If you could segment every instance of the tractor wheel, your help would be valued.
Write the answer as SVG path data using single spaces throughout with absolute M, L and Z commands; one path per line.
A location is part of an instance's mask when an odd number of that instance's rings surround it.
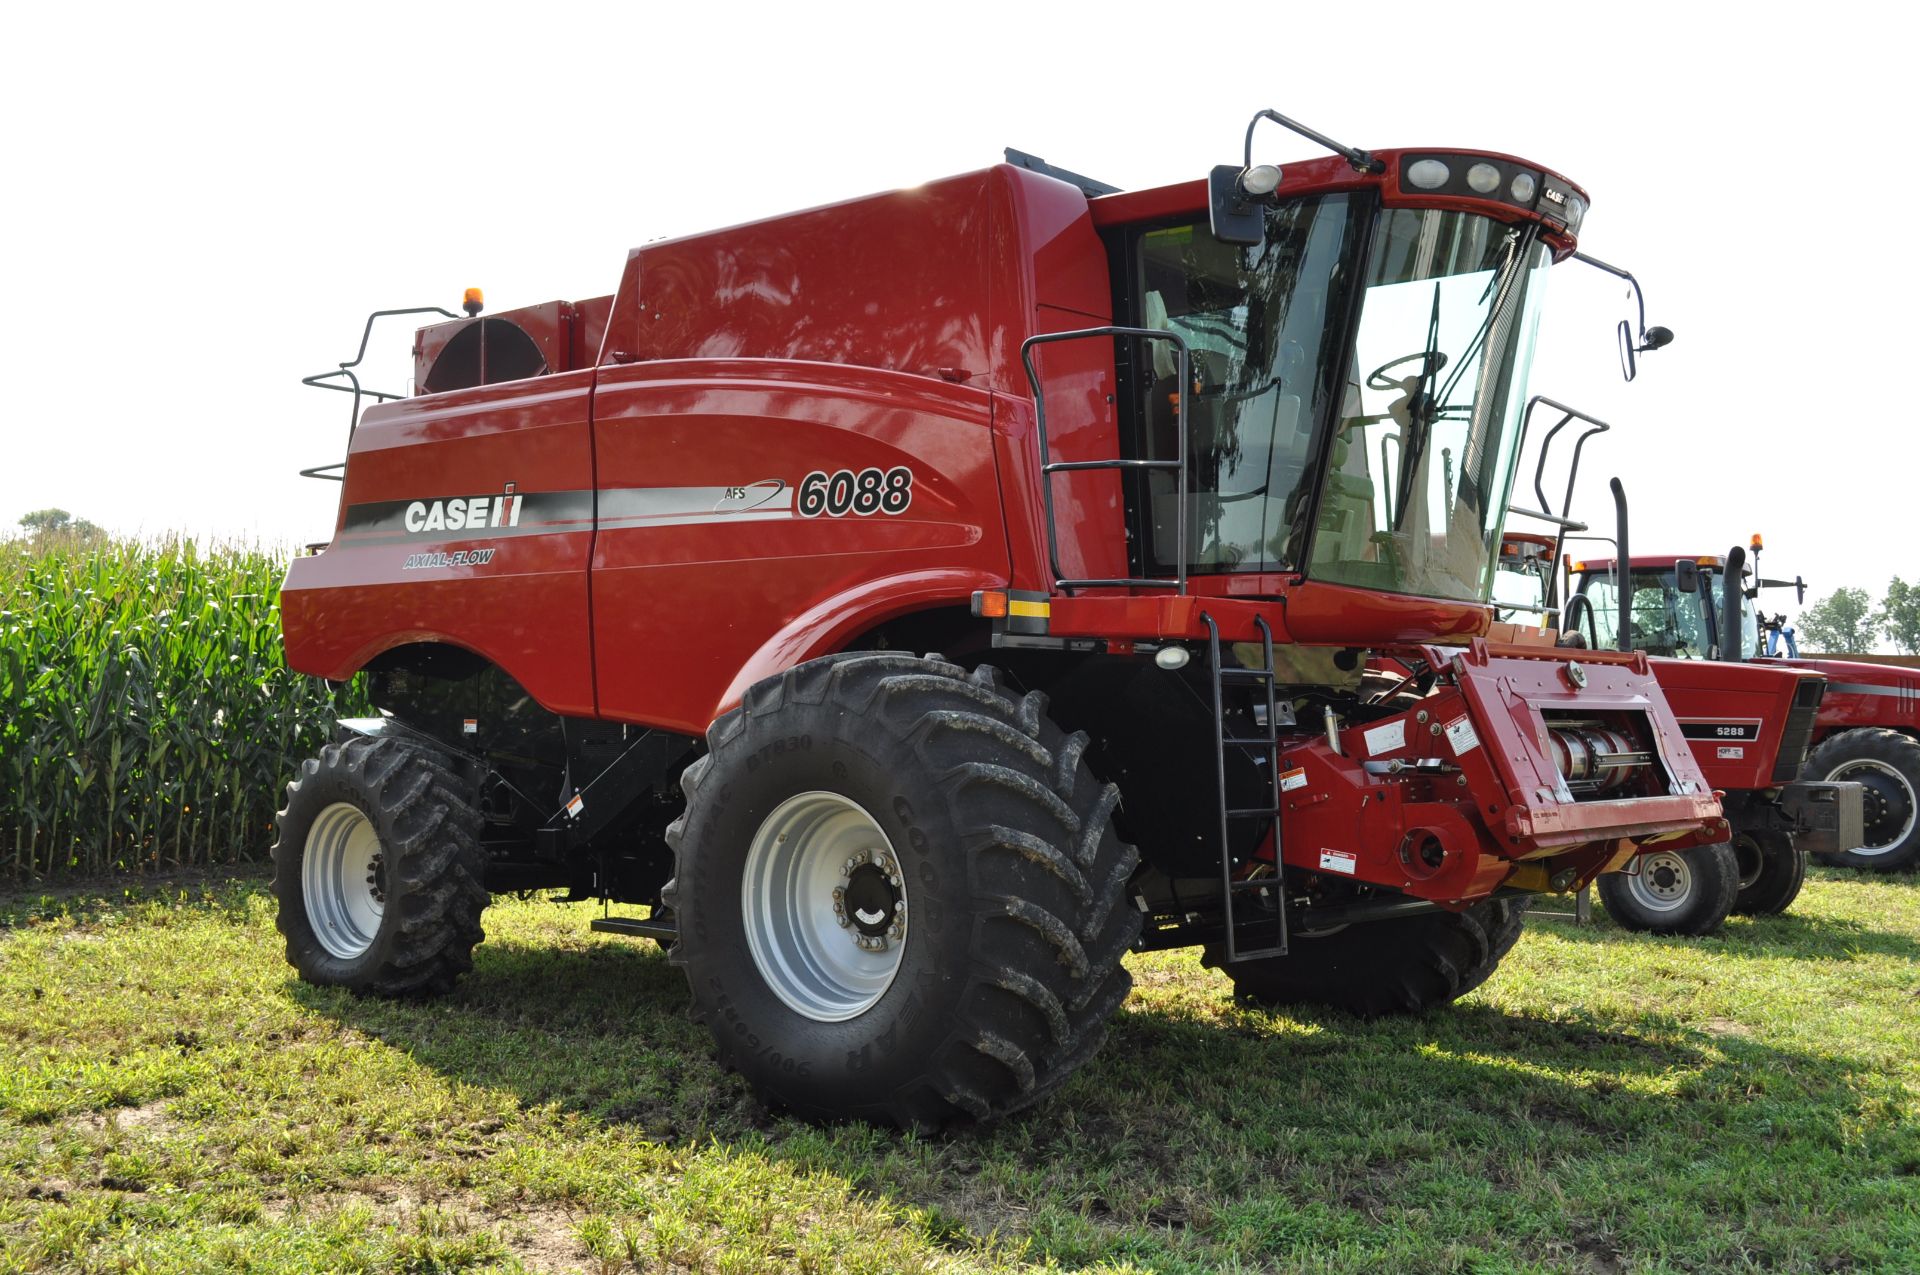
M 1717 929 L 1730 913 L 1740 887 L 1739 863 L 1730 843 L 1723 842 L 1676 851 L 1660 850 L 1639 857 L 1637 873 L 1603 873 L 1596 882 L 1597 892 L 1609 916 L 1624 929 L 1661 935 L 1700 936 Z
M 742 705 L 709 728 L 709 752 L 682 776 L 688 809 L 667 831 L 677 870 L 662 896 L 679 921 L 671 958 L 687 970 L 697 1018 L 714 1033 L 722 1060 L 745 1076 L 763 1102 L 813 1120 L 855 1119 L 925 1130 L 958 1118 L 993 1119 L 1040 1100 L 1096 1051 L 1131 982 L 1120 960 L 1139 934 L 1140 919 L 1124 894 L 1139 857 L 1110 827 L 1119 791 L 1095 780 L 1082 760 L 1088 737 L 1064 734 L 1047 718 L 1042 694 L 1012 695 L 989 667 L 969 672 L 940 658 L 864 651 L 810 662 L 748 689 Z
M 1736 830 L 1732 842 L 1740 874 L 1738 892 L 1732 909 L 1734 913 L 1749 915 L 1774 915 L 1784 912 L 1801 891 L 1808 855 L 1796 847 L 1790 834 L 1775 830 Z
M 286 957 L 305 981 L 391 997 L 444 994 L 472 964 L 471 951 L 483 938 L 480 916 L 489 901 L 478 834 L 481 821 L 468 784 L 431 752 L 395 739 L 354 737 L 325 747 L 317 757 L 303 762 L 277 818 L 279 837 L 272 851 L 279 929 L 286 938 Z
M 1289 955 L 1229 964 L 1220 963 L 1221 950 L 1210 947 L 1206 963 L 1218 965 L 1234 983 L 1236 997 L 1262 1006 L 1327 1005 L 1365 1018 L 1420 1013 L 1452 1001 L 1483 984 L 1519 939 L 1530 898 L 1484 900 L 1462 912 L 1433 911 L 1394 919 L 1355 924 L 1317 935 L 1307 932 L 1291 935 Z
M 1819 858 L 1828 865 L 1884 872 L 1908 870 L 1920 863 L 1920 779 L 1920 742 L 1896 731 L 1878 728 L 1855 728 L 1831 735 L 1815 748 L 1802 769 L 1805 779 L 1861 783 L 1864 787 L 1864 845 L 1856 849 Z

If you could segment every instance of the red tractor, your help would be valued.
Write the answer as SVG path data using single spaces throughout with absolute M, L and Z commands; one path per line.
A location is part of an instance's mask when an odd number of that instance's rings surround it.
M 1826 679 L 1812 671 L 1655 657 L 1653 669 L 1704 774 L 1721 797 L 1733 833 L 1726 842 L 1643 855 L 1630 872 L 1603 876 L 1596 885 L 1610 917 L 1625 928 L 1667 935 L 1701 935 L 1717 929 L 1729 914 L 1768 915 L 1784 911 L 1800 893 L 1808 851 L 1831 853 L 1859 843 L 1862 793 L 1857 784 L 1812 782 L 1800 779 L 1813 723 L 1826 688 Z M 1495 597 L 1502 614 L 1550 617 L 1561 538 L 1509 529 L 1504 538 Z M 1576 623 L 1585 616 L 1589 632 L 1567 635 L 1584 646 L 1593 640 L 1595 624 L 1584 601 L 1569 606 Z M 1617 635 L 1618 623 L 1601 627 L 1610 636 Z M 1549 628 L 1544 637 L 1560 641 L 1563 635 Z
M 1451 149 L 1360 151 L 1301 130 L 1335 154 L 1281 169 L 1253 162 L 1251 126 L 1244 161 L 1170 187 L 1123 193 L 1020 155 L 982 172 L 633 250 L 614 294 L 438 323 L 418 332 L 416 396 L 382 395 L 360 416 L 359 358 L 313 380 L 356 396 L 339 511 L 331 543 L 292 564 L 282 601 L 289 662 L 326 679 L 366 674 L 380 709 L 300 768 L 280 819 L 276 887 L 289 958 L 306 979 L 384 994 L 441 993 L 469 966 L 490 891 L 556 888 L 634 908 L 593 927 L 657 939 L 689 976 L 695 1013 L 764 1100 L 806 1116 L 928 1126 L 1015 1111 L 1052 1090 L 1095 1051 L 1129 987 L 1126 952 L 1199 945 L 1249 999 L 1385 1014 L 1443 1004 L 1485 980 L 1516 940 L 1529 894 L 1586 883 L 1650 850 L 1724 840 L 1722 814 L 1643 656 L 1490 642 L 1488 600 L 1545 275 L 1571 254 L 1587 196 L 1553 171 L 1506 155 Z M 1366 680 L 1375 653 L 1408 670 L 1390 687 Z
M 1816 850 L 1817 857 L 1832 865 L 1883 872 L 1908 871 L 1920 862 L 1920 670 L 1858 661 L 1766 656 L 1783 622 L 1758 615 L 1755 604 L 1762 587 L 1794 588 L 1804 602 L 1805 581 L 1766 580 L 1755 575 L 1762 542 L 1758 534 L 1750 541 L 1754 570 L 1747 569 L 1748 551 L 1734 545 L 1724 556 L 1630 555 L 1626 582 L 1632 593 L 1629 605 L 1621 607 L 1622 579 L 1616 558 L 1590 558 L 1572 563 L 1575 595 L 1589 600 L 1601 641 L 1618 631 L 1623 610 L 1635 645 L 1654 653 L 1819 672 L 1829 684 L 1811 728 L 1812 749 L 1803 772 L 1808 779 L 1857 783 L 1864 788 L 1864 826 L 1859 841 Z

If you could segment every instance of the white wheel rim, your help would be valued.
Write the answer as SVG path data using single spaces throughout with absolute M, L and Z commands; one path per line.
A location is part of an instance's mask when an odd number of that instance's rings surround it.
M 1867 774 L 1891 780 L 1903 796 L 1908 813 L 1897 834 L 1885 841 L 1863 845 L 1852 850 L 1853 854 L 1865 858 L 1886 854 L 1903 845 L 1913 832 L 1916 818 L 1916 795 L 1912 786 L 1896 767 L 1876 759 L 1862 758 L 1840 764 L 1828 777 L 1829 782 L 1847 782 L 1850 776 Z M 1873 784 L 1867 783 L 1869 801 L 1878 796 Z
M 311 827 L 302 858 L 302 889 L 309 923 L 317 940 L 333 956 L 347 961 L 359 957 L 372 945 L 384 914 L 385 871 L 378 834 L 367 815 L 353 804 L 338 801 L 322 810 Z
M 1627 877 L 1628 894 L 1643 907 L 1656 912 L 1671 912 L 1684 906 L 1692 892 L 1692 872 L 1684 857 L 1671 852 L 1656 852 L 1641 859 L 1638 872 Z
M 768 985 L 785 1005 L 815 1022 L 841 1022 L 857 1017 L 877 1003 L 894 981 L 901 964 L 907 929 L 907 887 L 890 843 L 872 816 L 857 803 L 837 793 L 813 790 L 787 799 L 765 818 L 750 845 L 743 876 L 741 902 L 750 955 Z

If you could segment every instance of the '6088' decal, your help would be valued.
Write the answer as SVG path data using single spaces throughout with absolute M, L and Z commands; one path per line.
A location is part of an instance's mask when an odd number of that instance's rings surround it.
M 802 479 L 797 489 L 796 511 L 803 517 L 840 516 L 849 513 L 865 516 L 881 513 L 892 515 L 903 513 L 911 504 L 913 476 L 911 469 L 904 465 L 885 470 L 873 467 L 858 470 L 812 471 Z

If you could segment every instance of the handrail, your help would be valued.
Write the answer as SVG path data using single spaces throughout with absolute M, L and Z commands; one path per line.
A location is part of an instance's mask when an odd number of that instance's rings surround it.
M 1574 490 L 1582 451 L 1587 440 L 1597 434 L 1611 431 L 1610 425 L 1586 413 L 1543 395 L 1534 395 L 1523 412 L 1520 445 L 1524 447 L 1534 409 L 1543 404 L 1563 414 L 1561 418 L 1543 437 L 1537 457 L 1534 485 L 1541 512 L 1526 511 L 1530 515 L 1561 525 L 1554 549 L 1555 573 L 1550 577 L 1546 602 L 1551 605 L 1557 602 L 1558 567 L 1563 557 L 1567 533 L 1576 527 L 1565 520 Z M 1566 492 L 1560 513 L 1555 516 L 1544 491 L 1544 469 L 1555 435 L 1574 420 L 1582 421 L 1589 427 L 1576 438 L 1569 468 Z
M 1172 588 L 1184 596 L 1188 585 L 1187 520 L 1188 400 L 1191 396 L 1189 350 L 1184 338 L 1171 330 L 1107 326 L 1032 335 L 1024 340 L 1019 354 L 1034 396 L 1037 445 L 1039 449 L 1043 505 L 1052 587 L 1062 592 L 1095 587 L 1139 587 Z M 1172 461 L 1147 458 L 1057 462 L 1051 461 L 1043 390 L 1032 359 L 1032 348 L 1038 345 L 1100 336 L 1163 340 L 1173 345 L 1177 355 L 1176 425 L 1178 458 Z M 1176 578 L 1133 577 L 1114 579 L 1065 579 L 1060 563 L 1052 484 L 1053 474 L 1094 470 L 1171 470 L 1175 472 L 1176 508 Z
M 368 389 L 362 386 L 354 369 L 363 362 L 369 344 L 372 327 L 380 318 L 416 314 L 437 314 L 449 319 L 458 319 L 463 317 L 438 306 L 423 306 L 374 311 L 367 318 L 358 348 L 353 359 L 340 363 L 337 368 L 301 378 L 302 385 L 352 394 L 353 398 L 350 411 L 349 446 L 356 431 L 362 408 L 362 398 L 371 398 L 378 402 L 398 400 L 407 396 L 401 394 Z M 317 466 L 299 471 L 300 476 L 343 482 L 343 476 L 324 472 L 333 469 L 344 469 L 345 461 L 334 464 Z

